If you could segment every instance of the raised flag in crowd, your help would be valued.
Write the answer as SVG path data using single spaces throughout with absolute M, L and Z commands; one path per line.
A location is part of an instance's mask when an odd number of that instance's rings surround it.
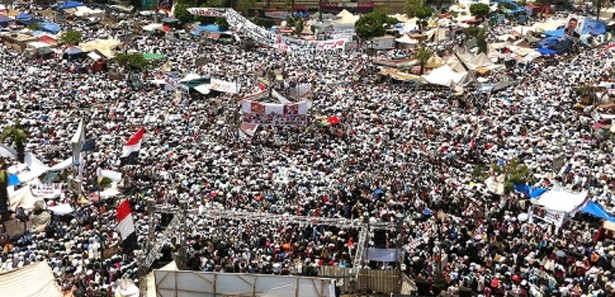
M 116 230 L 120 233 L 122 240 L 122 244 L 124 253 L 128 254 L 138 248 L 137 239 L 135 232 L 134 223 L 132 215 L 129 201 L 126 199 L 121 202 L 117 208 L 117 220 L 118 224 Z
M 121 159 L 121 165 L 137 164 L 139 153 L 141 147 L 142 139 L 146 131 L 144 127 L 142 127 L 124 144 Z

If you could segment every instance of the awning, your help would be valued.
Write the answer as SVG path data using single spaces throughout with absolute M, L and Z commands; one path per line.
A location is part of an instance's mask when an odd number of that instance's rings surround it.
M 101 59 L 102 57 L 95 52 L 90 52 L 86 55 L 90 58 L 95 61 L 97 61 Z

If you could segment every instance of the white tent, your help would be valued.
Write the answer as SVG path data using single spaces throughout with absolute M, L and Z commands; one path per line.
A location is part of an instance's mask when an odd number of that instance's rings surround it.
M 419 41 L 415 39 L 411 38 L 406 34 L 405 34 L 401 37 L 394 40 L 399 43 L 412 45 L 415 44 L 419 44 Z
M 337 16 L 339 19 L 333 21 L 334 24 L 353 24 L 357 22 L 360 17 L 361 16 L 356 16 L 344 9 L 344 10 L 340 12 Z
M 31 264 L 19 269 L 6 272 L 0 274 L 0 296 L 40 297 L 62 297 L 63 295 L 55 280 L 53 273 L 49 265 L 46 261 Z
M 426 63 L 425 67 L 430 68 L 437 68 L 442 66 L 445 65 L 445 61 L 436 54 L 434 53 L 426 62 Z
M 17 190 L 12 193 L 9 193 L 9 209 L 13 211 L 20 206 L 25 210 L 31 210 L 34 208 L 37 201 L 41 201 L 44 206 L 44 200 L 42 197 L 38 197 L 34 196 L 29 186 L 25 186 Z
M 554 187 L 554 188 L 548 191 L 533 201 L 535 204 L 540 205 L 552 210 L 566 212 L 571 212 L 583 205 L 587 197 L 588 193 L 585 191 L 577 193 L 570 192 L 558 187 Z
M 422 81 L 426 83 L 445 86 L 451 87 L 455 85 L 464 85 L 468 83 L 471 77 L 467 72 L 457 72 L 453 70 L 450 66 L 444 64 L 444 66 L 437 68 L 432 71 L 427 75 L 421 76 Z

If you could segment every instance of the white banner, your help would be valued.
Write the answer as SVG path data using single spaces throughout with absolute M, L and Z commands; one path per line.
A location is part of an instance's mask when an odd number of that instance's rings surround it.
M 224 17 L 226 9 L 220 8 L 205 8 L 198 7 L 194 8 L 190 8 L 186 9 L 192 14 L 197 16 L 210 17 Z
M 397 260 L 397 255 L 401 252 L 397 249 L 392 249 L 372 248 L 368 248 L 367 251 L 367 258 L 369 261 L 386 262 L 396 262 Z
M 219 79 L 211 78 L 210 84 L 210 88 L 217 91 L 222 92 L 228 93 L 237 94 L 239 93 L 240 87 L 237 83 L 224 81 Z
M 166 75 L 165 78 L 165 83 L 170 89 L 175 90 L 180 90 L 180 91 L 188 93 L 189 92 L 189 88 L 186 86 L 180 83 L 179 82 L 179 81 L 172 77 L 168 75 Z
M 233 9 L 215 8 L 189 8 L 188 11 L 192 14 L 199 16 L 225 17 L 228 24 L 238 32 L 241 32 L 259 42 L 276 48 L 282 51 L 293 50 L 308 50 L 312 49 L 321 50 L 345 50 L 345 46 L 346 40 L 341 39 L 322 41 L 309 41 L 293 38 L 283 37 L 251 22 Z

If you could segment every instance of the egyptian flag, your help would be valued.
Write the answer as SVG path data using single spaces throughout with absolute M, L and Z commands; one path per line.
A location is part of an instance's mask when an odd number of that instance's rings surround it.
M 135 231 L 134 224 L 129 201 L 126 198 L 117 208 L 117 218 L 118 224 L 116 230 L 120 233 L 122 240 L 123 252 L 127 255 L 138 248 L 137 237 Z
M 136 164 L 137 163 L 142 140 L 145 132 L 145 128 L 141 127 L 134 135 L 130 137 L 130 138 L 123 147 L 122 154 L 120 160 L 122 165 Z

